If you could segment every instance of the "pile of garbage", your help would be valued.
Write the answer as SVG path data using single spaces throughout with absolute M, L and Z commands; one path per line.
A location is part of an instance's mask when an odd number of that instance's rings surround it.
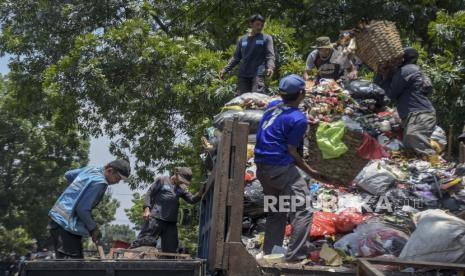
M 308 257 L 315 264 L 337 266 L 353 261 L 356 257 L 385 257 L 409 260 L 451 262 L 464 262 L 465 205 L 465 166 L 446 162 L 441 156 L 447 143 L 444 131 L 438 127 L 430 140 L 438 154 L 427 160 L 421 160 L 402 148 L 400 120 L 395 110 L 391 109 L 382 89 L 367 81 L 354 81 L 345 85 L 330 81 L 322 81 L 319 85 L 307 84 L 307 96 L 301 108 L 307 115 L 311 124 L 304 145 L 304 156 L 310 164 L 328 177 L 326 184 L 306 177 L 312 197 L 313 219 L 310 234 L 314 246 Z M 245 174 L 243 242 L 251 255 L 260 256 L 263 242 L 266 217 L 263 208 L 263 190 L 256 176 L 256 167 L 253 160 L 254 136 L 267 104 L 274 99 L 270 96 L 254 93 L 246 93 L 230 101 L 214 119 L 214 126 L 206 131 L 204 143 L 208 153 L 204 155 L 205 161 L 214 160 L 216 144 L 225 118 L 234 118 L 251 124 L 249 140 L 247 168 Z M 283 248 L 276 248 L 276 254 L 284 251 L 293 228 L 289 224 L 286 228 L 286 237 Z M 349 174 L 341 175 L 334 164 L 344 163 L 341 170 L 352 170 Z M 320 165 L 316 167 L 315 158 Z

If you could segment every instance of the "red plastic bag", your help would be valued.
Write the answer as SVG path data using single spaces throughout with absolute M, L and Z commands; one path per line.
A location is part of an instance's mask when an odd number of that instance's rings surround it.
M 292 228 L 291 224 L 287 224 L 285 230 L 285 235 L 286 237 L 290 237 L 292 233 Z
M 364 220 L 364 217 L 362 213 L 351 211 L 343 211 L 337 215 L 335 222 L 335 226 L 338 233 L 349 233 Z
M 379 159 L 383 157 L 389 157 L 389 155 L 381 144 L 379 144 L 377 140 L 372 137 L 372 136 L 365 132 L 364 132 L 363 136 L 363 140 L 361 145 L 357 150 L 357 154 L 361 157 L 368 160 Z
M 328 212 L 324 212 L 320 211 L 314 213 L 313 216 L 310 235 L 313 237 L 323 236 L 328 235 L 335 235 L 336 233 L 336 228 L 335 224 L 336 218 L 336 214 Z

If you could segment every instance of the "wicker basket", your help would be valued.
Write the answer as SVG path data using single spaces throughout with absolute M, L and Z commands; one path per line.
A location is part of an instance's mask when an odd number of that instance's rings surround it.
M 389 21 L 373 21 L 368 25 L 364 26 L 356 32 L 356 40 L 357 44 L 356 55 L 363 60 L 363 62 L 376 72 L 379 72 L 381 65 L 386 68 L 382 70 L 390 70 L 397 67 L 402 63 L 403 49 L 399 33 L 398 32 L 394 23 Z
M 338 158 L 332 159 L 324 159 L 321 152 L 318 147 L 316 140 L 316 132 L 319 125 L 311 125 L 308 130 L 305 144 L 308 150 L 308 151 L 305 155 L 307 161 L 311 167 L 317 170 L 325 176 L 329 180 L 336 183 L 341 182 L 345 185 L 349 185 L 361 170 L 365 167 L 369 160 L 362 159 L 357 153 L 357 150 L 362 143 L 363 135 L 357 132 L 351 131 L 346 128 L 346 129 L 343 141 L 349 149 L 345 154 Z

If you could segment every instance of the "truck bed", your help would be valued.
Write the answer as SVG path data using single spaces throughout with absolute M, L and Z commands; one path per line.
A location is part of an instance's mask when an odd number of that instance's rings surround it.
M 21 276 L 112 276 L 138 276 L 159 275 L 182 276 L 198 276 L 205 275 L 205 261 L 200 259 L 193 259 L 191 260 L 43 260 L 26 262 L 24 270 Z

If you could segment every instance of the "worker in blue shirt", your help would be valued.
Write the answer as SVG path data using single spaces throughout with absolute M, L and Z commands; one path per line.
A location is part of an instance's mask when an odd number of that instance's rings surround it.
M 119 182 L 128 178 L 130 174 L 130 164 L 125 160 L 118 159 L 109 163 L 104 167 L 99 167 L 89 166 L 69 171 L 65 173 L 65 177 L 69 185 L 61 195 L 49 212 L 50 221 L 48 227 L 50 233 L 53 239 L 54 243 L 56 258 L 83 258 L 82 245 L 82 236 L 89 234 L 94 242 L 98 242 L 101 236 L 99 229 L 92 217 L 91 212 L 94 207 L 100 202 L 108 186 Z
M 279 203 L 279 196 L 290 196 L 304 200 L 309 199 L 309 189 L 307 183 L 298 168 L 313 177 L 321 179 L 321 175 L 307 164 L 299 154 L 297 149 L 302 143 L 308 124 L 307 117 L 298 107 L 305 97 L 305 82 L 302 77 L 292 74 L 281 79 L 279 87 L 282 100 L 272 102 L 262 118 L 257 135 L 257 140 L 255 150 L 255 162 L 257 166 L 257 177 L 262 184 L 265 196 L 275 197 Z M 274 246 L 282 246 L 288 213 L 291 219 L 292 232 L 286 256 L 286 260 L 290 262 L 303 260 L 307 258 L 310 244 L 308 238 L 311 222 L 311 215 L 310 206 L 294 204 L 297 206 L 291 206 L 291 212 L 279 211 L 268 212 L 266 223 L 264 243 L 264 254 L 271 254 Z

